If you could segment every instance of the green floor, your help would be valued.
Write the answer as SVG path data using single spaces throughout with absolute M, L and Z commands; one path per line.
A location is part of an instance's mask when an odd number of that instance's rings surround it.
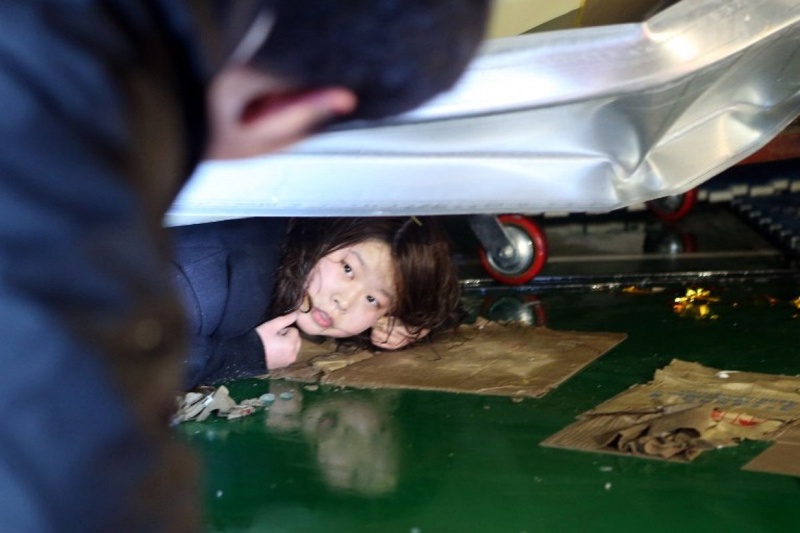
M 472 289 L 470 303 L 496 315 L 519 315 L 555 329 L 626 332 L 629 338 L 542 399 L 517 402 L 504 398 L 440 393 L 296 388 L 290 400 L 278 398 L 270 411 L 234 421 L 216 420 L 181 425 L 180 431 L 198 449 L 206 467 L 206 514 L 210 531 L 363 532 L 389 533 L 488 532 L 767 532 L 798 531 L 800 519 L 800 478 L 742 471 L 740 467 L 766 447 L 763 443 L 746 442 L 736 447 L 708 452 L 689 465 L 541 447 L 539 442 L 574 421 L 575 416 L 631 386 L 651 379 L 655 370 L 677 358 L 719 368 L 800 375 L 800 311 L 789 302 L 800 295 L 800 276 L 745 276 L 724 282 L 702 277 L 661 285 L 664 291 L 651 294 L 623 293 L 623 284 L 601 284 L 527 291 Z M 715 320 L 699 320 L 678 316 L 670 304 L 689 286 L 703 286 L 722 299 L 713 306 Z M 236 400 L 286 390 L 284 382 L 248 380 L 229 386 Z

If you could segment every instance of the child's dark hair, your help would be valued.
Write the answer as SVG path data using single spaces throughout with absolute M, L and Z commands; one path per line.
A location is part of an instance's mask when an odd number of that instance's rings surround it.
M 473 55 L 484 34 L 491 0 L 259 0 L 254 6 L 271 16 L 274 22 L 267 40 L 249 62 L 254 66 L 278 74 L 301 87 L 341 86 L 353 90 L 358 99 L 358 106 L 350 119 L 377 119 L 410 110 L 454 84 Z M 231 34 L 240 35 L 246 19 L 231 28 Z
M 305 293 L 305 284 L 310 271 L 322 257 L 336 250 L 370 239 L 388 243 L 395 269 L 398 300 L 389 314 L 398 319 L 413 333 L 425 328 L 436 330 L 456 326 L 462 315 L 460 286 L 448 235 L 439 221 L 431 217 L 348 217 L 344 218 L 297 218 L 290 222 L 273 298 L 272 316 L 282 315 L 299 305 Z M 368 332 L 359 339 L 350 339 L 364 345 L 369 340 Z

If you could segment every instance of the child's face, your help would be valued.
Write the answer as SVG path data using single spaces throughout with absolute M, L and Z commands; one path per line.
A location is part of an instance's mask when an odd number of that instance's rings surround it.
M 390 249 L 387 244 L 376 240 L 368 240 L 330 253 L 319 260 L 310 273 L 306 283 L 307 291 L 311 301 L 311 311 L 299 315 L 295 326 L 307 334 L 341 338 L 356 335 L 370 328 L 393 308 L 396 300 L 394 281 L 394 273 Z

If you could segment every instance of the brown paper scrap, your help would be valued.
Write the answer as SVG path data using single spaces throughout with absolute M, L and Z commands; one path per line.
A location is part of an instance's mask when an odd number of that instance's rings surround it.
M 795 421 L 800 419 L 800 378 L 785 376 L 718 370 L 674 359 L 667 367 L 656 371 L 654 380 L 644 385 L 636 385 L 580 416 L 577 422 L 543 441 L 542 445 L 589 451 L 616 453 L 676 461 L 691 461 L 704 451 L 734 445 L 745 439 L 772 441 L 778 440 Z
M 783 420 L 761 419 L 742 413 L 724 411 L 706 404 L 685 404 L 682 409 L 674 410 L 670 413 L 664 413 L 648 422 L 633 425 L 620 430 L 605 445 L 635 455 L 655 456 L 666 459 L 679 459 L 692 460 L 704 451 L 722 447 L 735 446 L 741 439 L 765 440 L 785 425 Z
M 744 470 L 776 474 L 796 476 L 800 476 L 800 426 L 795 425 L 777 437 L 777 442 L 764 451 L 749 462 L 743 468 Z
M 560 331 L 524 325 L 482 321 L 473 325 L 462 326 L 454 337 L 429 343 L 424 343 L 396 352 L 359 352 L 352 354 L 331 353 L 331 345 L 304 346 L 297 364 L 271 373 L 269 377 L 361 388 L 390 388 L 432 390 L 506 396 L 541 397 L 625 339 L 625 334 Z

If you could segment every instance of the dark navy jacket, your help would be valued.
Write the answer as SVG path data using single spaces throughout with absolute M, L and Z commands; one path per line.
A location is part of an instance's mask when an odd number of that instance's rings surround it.
M 186 309 L 190 324 L 191 346 L 187 362 L 187 388 L 266 373 L 264 349 L 254 328 L 269 319 L 268 309 L 270 304 L 287 219 L 275 218 L 249 218 L 171 228 L 175 249 L 174 282 Z
M 182 310 L 169 282 L 162 216 L 204 149 L 206 83 L 213 69 L 197 26 L 201 13 L 190 11 L 189 0 L 1 0 L 0 5 L 0 256 L 0 530 L 6 531 L 64 532 L 79 531 L 164 531 L 171 523 L 189 531 L 200 522 L 189 465 L 192 454 L 178 443 L 167 427 L 180 382 L 184 345 Z

